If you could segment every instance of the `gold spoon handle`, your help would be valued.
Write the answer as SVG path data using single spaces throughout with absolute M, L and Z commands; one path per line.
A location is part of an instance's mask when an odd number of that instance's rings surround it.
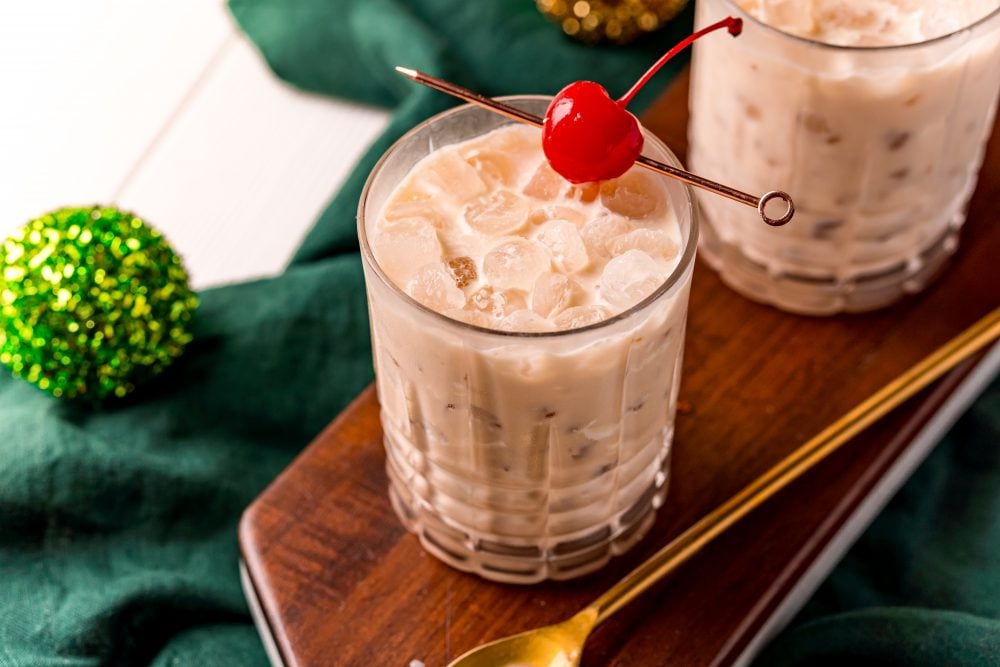
M 770 226 L 780 226 L 789 222 L 794 215 L 795 207 L 791 196 L 782 191 L 774 190 L 758 197 L 678 168 L 660 162 L 641 155 L 637 161 L 640 166 L 714 193 L 740 203 L 756 208 L 763 221 Z M 544 121 L 539 117 L 497 100 L 487 97 L 444 80 L 410 68 L 398 66 L 394 69 L 414 81 L 472 104 L 480 106 L 511 119 L 538 127 L 542 127 Z M 777 218 L 771 217 L 765 210 L 768 203 L 776 199 L 783 201 L 785 205 L 785 212 Z
M 843 444 L 971 355 L 1000 337 L 1000 308 L 997 308 L 965 331 L 942 346 L 825 429 L 676 538 L 587 607 L 596 615 L 595 625 L 601 623 L 695 554 L 715 537 L 822 460 Z

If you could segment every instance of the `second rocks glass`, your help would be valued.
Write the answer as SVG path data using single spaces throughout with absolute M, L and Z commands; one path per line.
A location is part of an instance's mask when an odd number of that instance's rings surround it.
M 695 44 L 691 88 L 690 167 L 700 174 L 751 192 L 766 190 L 777 182 L 794 197 L 798 208 L 792 224 L 774 230 L 761 225 L 756 215 L 717 197 L 698 195 L 705 219 L 702 244 L 704 256 L 730 286 L 749 297 L 794 312 L 819 315 L 879 308 L 924 287 L 955 248 L 995 114 L 1000 83 L 1000 9 L 956 32 L 920 43 L 898 46 L 835 46 L 792 35 L 753 17 L 732 0 L 698 0 L 696 25 L 703 26 L 730 14 L 744 18 L 744 33 L 736 40 L 704 40 Z

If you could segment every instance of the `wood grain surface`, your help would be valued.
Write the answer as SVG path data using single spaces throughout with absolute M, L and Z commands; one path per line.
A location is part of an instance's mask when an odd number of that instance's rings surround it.
M 495 584 L 450 569 L 422 551 L 416 538 L 403 530 L 389 506 L 375 392 L 368 389 L 247 509 L 239 530 L 243 557 L 283 660 L 289 665 L 408 665 L 413 658 L 436 667 L 484 641 L 562 619 L 584 605 L 646 557 L 847 410 L 1000 303 L 1000 227 L 996 223 L 1000 198 L 1000 142 L 996 128 L 956 259 L 935 286 L 878 313 L 821 319 L 795 316 L 753 303 L 726 289 L 709 269 L 699 263 L 693 282 L 681 397 L 692 409 L 678 418 L 669 495 L 649 535 L 638 547 L 597 574 L 579 580 L 524 587 Z M 597 630 L 585 651 L 583 665 L 726 665 L 735 660 L 852 513 L 975 364 L 967 363 L 848 445 L 737 525 L 669 579 Z M 647 114 L 643 121 L 681 155 L 685 149 L 686 81 L 682 79 Z

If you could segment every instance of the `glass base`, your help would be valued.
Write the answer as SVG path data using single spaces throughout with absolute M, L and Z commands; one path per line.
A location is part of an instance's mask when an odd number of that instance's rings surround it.
M 711 228 L 711 224 L 704 225 L 699 249 L 701 257 L 715 270 L 726 285 L 751 300 L 797 314 L 817 316 L 831 315 L 843 312 L 854 313 L 871 311 L 891 305 L 906 295 L 919 292 L 932 282 L 958 247 L 958 231 L 963 220 L 963 216 L 948 227 L 945 233 L 914 257 L 877 272 L 857 275 L 849 278 L 798 275 L 773 269 L 752 259 L 742 252 L 738 245 L 722 241 Z
M 443 515 L 424 499 L 412 493 L 402 481 L 390 458 L 386 463 L 390 482 L 389 494 L 393 508 L 405 527 L 419 538 L 425 550 L 451 567 L 476 574 L 486 579 L 505 583 L 530 584 L 548 579 L 563 580 L 578 577 L 599 569 L 614 556 L 622 554 L 642 539 L 654 522 L 656 510 L 662 505 L 667 492 L 669 463 L 669 445 L 665 445 L 658 471 L 652 477 L 652 482 L 631 506 L 611 519 L 564 536 L 547 535 L 530 539 L 522 537 L 511 539 L 507 536 L 473 529 Z M 487 510 L 469 506 L 460 509 L 481 514 Z M 497 516 L 498 523 L 511 518 Z

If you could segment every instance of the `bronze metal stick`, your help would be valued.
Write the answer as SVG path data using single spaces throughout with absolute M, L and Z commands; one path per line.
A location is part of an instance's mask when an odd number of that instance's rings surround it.
M 644 156 L 640 156 L 637 161 L 640 166 L 732 200 L 757 209 L 763 221 L 772 226 L 780 226 L 789 222 L 794 215 L 795 207 L 792 198 L 785 192 L 776 190 L 767 192 L 763 196 L 758 197 L 702 177 L 682 169 L 676 168 Z M 396 70 L 414 81 L 472 104 L 480 106 L 517 121 L 541 128 L 544 121 L 539 117 L 494 99 L 479 94 L 441 79 L 410 68 L 396 66 Z M 783 200 L 786 205 L 786 212 L 778 218 L 771 218 L 765 211 L 766 204 L 775 199 Z

